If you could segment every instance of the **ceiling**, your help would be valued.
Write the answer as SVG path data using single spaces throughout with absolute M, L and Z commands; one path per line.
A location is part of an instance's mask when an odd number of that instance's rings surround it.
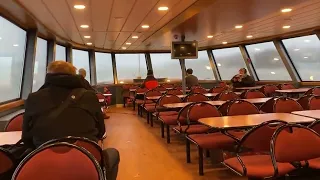
M 280 35 L 312 28 L 317 30 L 320 25 L 320 0 L 26 0 L 1 0 L 0 5 L 0 12 L 9 18 L 18 21 L 29 28 L 37 28 L 44 37 L 56 39 L 58 43 L 70 43 L 76 46 L 112 50 L 122 50 L 122 47 L 126 47 L 126 50 L 170 50 L 171 42 L 175 40 L 174 36 L 184 34 L 187 40 L 198 40 L 200 47 L 225 46 L 239 42 L 250 42 L 258 39 Z M 77 4 L 82 4 L 87 7 L 81 11 L 72 7 Z M 159 6 L 166 6 L 170 9 L 167 11 L 158 11 Z M 293 8 L 292 12 L 286 13 L 280 11 L 284 8 Z M 148 24 L 151 28 L 145 29 L 140 27 L 144 24 Z M 87 29 L 80 28 L 82 24 L 90 25 Z M 235 25 L 242 25 L 243 29 L 235 29 Z M 290 29 L 283 29 L 283 25 L 291 25 Z M 247 36 L 252 34 L 253 38 L 249 39 L 245 36 Z M 90 47 L 85 44 L 89 42 L 93 43 Z M 226 45 L 220 45 L 224 41 L 229 43 Z M 85 39 L 84 36 L 91 36 L 91 39 Z M 207 38 L 208 35 L 213 35 L 211 39 Z M 132 36 L 138 36 L 138 39 L 133 39 Z M 127 45 L 128 41 L 132 44 Z

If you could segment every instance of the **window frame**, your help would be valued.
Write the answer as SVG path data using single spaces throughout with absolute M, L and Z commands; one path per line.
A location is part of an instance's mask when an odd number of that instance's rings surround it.
M 56 61 L 56 46 L 58 45 L 64 47 L 66 49 L 65 53 L 66 61 L 67 63 L 67 46 L 62 44 L 58 43 L 55 42 L 54 53 L 54 61 Z M 74 49 L 73 47 L 72 49 Z M 49 47 L 48 46 L 48 48 L 49 48 Z
M 114 72 L 115 67 L 116 69 L 114 61 L 116 59 L 113 59 L 113 54 L 115 55 L 114 53 L 110 52 L 98 51 L 94 51 L 95 64 L 96 66 L 96 53 L 103 53 L 110 54 L 111 58 L 112 68 L 113 82 L 112 81 L 111 85 L 116 85 L 117 80 L 116 76 L 118 75 L 115 75 L 115 72 L 117 73 L 115 70 Z M 96 75 L 97 86 L 98 85 L 102 84 L 100 83 L 98 83 L 97 74 L 97 67 L 95 67 Z M 90 65 L 90 69 L 91 67 L 91 63 L 89 63 Z M 89 57 L 89 62 L 91 61 Z
M 46 41 L 47 42 L 46 55 L 46 68 L 45 72 L 47 73 L 48 60 L 49 46 L 49 40 L 46 39 L 39 36 L 36 37 Z M 35 61 L 37 49 L 37 44 L 35 48 L 36 48 L 36 50 L 34 55 L 34 59 L 33 70 L 35 67 Z M 31 91 L 32 93 L 33 91 L 33 81 L 32 84 Z M 32 80 L 32 81 L 34 80 L 34 73 L 33 71 Z M 38 41 L 37 39 L 37 43 L 38 45 Z
M 88 60 L 89 68 L 89 72 L 90 73 L 86 72 L 88 76 L 89 73 L 89 81 L 88 81 L 91 86 L 92 81 L 91 83 L 91 66 L 90 53 L 90 49 L 77 48 L 71 47 L 72 56 L 72 60 L 71 62 L 73 63 L 71 63 L 74 67 L 74 57 L 73 50 L 77 50 L 84 51 L 88 53 Z M 77 74 L 79 69 L 78 68 L 76 73 Z M 67 53 L 67 48 L 66 50 L 66 55 Z M 66 58 L 66 62 L 68 62 L 67 60 Z

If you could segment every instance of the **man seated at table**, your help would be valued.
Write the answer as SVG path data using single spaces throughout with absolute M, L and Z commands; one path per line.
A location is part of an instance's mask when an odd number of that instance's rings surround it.
M 186 72 L 187 73 L 186 78 L 186 85 L 190 90 L 193 86 L 197 86 L 199 85 L 198 80 L 198 78 L 197 77 L 193 75 L 193 70 L 190 68 L 188 68 Z
M 242 68 L 238 71 L 240 72 L 231 79 L 231 80 L 233 87 L 248 87 L 255 86 L 255 82 L 253 78 L 249 75 L 247 74 L 247 70 L 244 68 Z
M 141 87 L 143 88 L 152 89 L 156 88 L 159 84 L 157 79 L 155 78 L 152 70 L 148 70 L 146 79 L 144 81 Z
M 97 142 L 102 139 L 105 133 L 105 127 L 104 120 L 96 94 L 94 92 L 87 89 L 83 82 L 83 78 L 76 74 L 76 69 L 72 64 L 62 61 L 53 61 L 48 67 L 44 85 L 36 92 L 30 94 L 25 103 L 25 111 L 23 123 L 22 137 L 23 143 L 34 145 L 37 147 L 46 142 L 53 139 L 62 138 L 68 136 L 72 136 L 85 137 Z M 106 160 L 106 167 L 109 167 L 107 176 L 111 176 L 107 179 L 116 179 L 119 161 L 119 153 L 116 149 L 110 148 L 103 151 L 104 156 Z

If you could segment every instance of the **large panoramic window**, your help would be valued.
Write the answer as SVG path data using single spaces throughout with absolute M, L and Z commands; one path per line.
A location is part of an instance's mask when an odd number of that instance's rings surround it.
M 73 60 L 73 64 L 77 69 L 78 70 L 82 68 L 86 70 L 86 75 L 85 79 L 90 82 L 90 70 L 89 59 L 89 55 L 88 51 L 79 50 L 73 49 L 72 52 Z
M 1 17 L 0 18 L 0 103 L 3 102 L 15 99 L 20 98 L 21 87 L 22 81 L 22 77 L 24 64 L 24 60 L 26 41 L 26 31 L 25 31 L 7 20 Z
M 134 79 L 143 79 L 146 77 L 147 73 L 147 68 L 146 64 L 145 55 L 143 54 L 116 54 L 115 57 L 116 59 L 116 63 L 117 75 L 119 83 L 122 83 L 133 82 Z
M 213 55 L 216 62 L 217 67 L 222 80 L 231 80 L 234 75 L 238 74 L 239 69 L 244 68 L 246 68 L 246 65 L 243 59 L 243 57 L 238 47 L 233 47 L 235 48 L 229 48 L 213 50 Z
M 37 38 L 36 55 L 35 57 L 34 70 L 33 82 L 32 91 L 33 92 L 37 91 L 43 84 L 45 79 L 46 72 L 47 58 L 47 41 L 43 39 L 39 38 Z
M 309 35 L 311 36 L 306 36 L 289 39 L 284 40 L 282 41 L 292 61 L 302 80 L 303 81 L 320 81 L 320 50 L 319 52 L 320 46 L 320 42 L 317 36 L 315 35 Z
M 107 53 L 105 53 L 95 52 L 96 67 L 97 83 L 114 83 L 113 74 L 112 61 L 111 54 Z
M 171 54 L 169 53 L 151 53 L 150 55 L 153 69 L 155 77 L 158 78 L 167 78 L 169 81 L 174 80 L 181 80 L 182 76 L 181 68 L 179 60 L 175 59 L 171 59 Z
M 55 60 L 59 60 L 66 61 L 66 47 L 58 45 L 56 45 L 55 58 Z
M 291 80 L 291 78 L 284 65 L 273 42 L 268 42 L 264 43 L 250 45 L 247 45 L 246 48 L 249 54 L 251 60 L 256 72 L 259 79 L 260 80 Z
M 186 69 L 190 68 L 193 69 L 193 74 L 198 77 L 199 80 L 214 80 L 214 77 L 213 72 L 211 68 L 207 51 L 199 51 L 198 54 L 198 59 L 187 59 L 185 60 L 186 64 Z

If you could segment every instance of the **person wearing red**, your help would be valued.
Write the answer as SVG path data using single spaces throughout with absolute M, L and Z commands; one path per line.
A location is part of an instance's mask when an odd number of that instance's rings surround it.
M 154 77 L 153 72 L 152 70 L 148 70 L 146 79 L 144 81 L 142 85 L 142 88 L 152 89 L 156 88 L 159 84 L 156 78 Z

